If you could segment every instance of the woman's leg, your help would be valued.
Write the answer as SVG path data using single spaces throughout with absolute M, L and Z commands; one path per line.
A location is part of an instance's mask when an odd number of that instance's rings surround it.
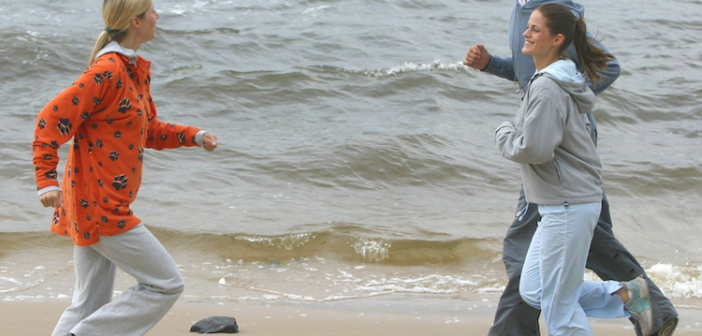
M 541 226 L 539 222 L 533 236 L 526 255 L 522 269 L 519 285 L 519 292 L 523 301 L 533 308 L 540 310 L 541 308 L 542 291 L 540 263 Z
M 97 252 L 90 246 L 74 246 L 75 287 L 71 306 L 64 311 L 52 334 L 54 336 L 70 336 L 70 329 L 103 306 L 111 301 L 113 293 L 113 289 L 116 272 L 116 266 L 106 258 Z
M 104 306 L 77 324 L 71 331 L 75 336 L 100 336 L 104 335 L 137 336 L 143 335 L 165 316 L 182 292 L 184 287 L 183 281 L 177 266 L 169 254 L 156 238 L 141 224 L 129 231 L 115 236 L 102 236 L 99 242 L 94 245 L 94 249 L 110 260 L 119 268 L 136 278 L 138 284 L 130 288 L 112 302 Z
M 595 282 L 591 281 L 584 281 L 580 297 L 579 302 L 585 313 L 588 317 L 599 318 L 629 318 L 630 316 L 624 308 L 624 304 L 621 297 L 615 293 L 623 287 L 621 283 L 614 281 Z
M 539 211 L 542 217 L 540 225 L 541 233 L 539 254 L 542 291 L 541 306 L 549 335 L 576 335 L 591 336 L 592 332 L 586 315 L 579 302 L 583 287 L 585 266 L 594 230 L 601 208 L 601 202 L 556 206 L 539 206 Z

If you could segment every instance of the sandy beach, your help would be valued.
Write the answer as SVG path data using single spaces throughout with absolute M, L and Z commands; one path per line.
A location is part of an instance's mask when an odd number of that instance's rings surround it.
M 491 323 L 493 310 L 481 300 L 475 302 L 410 295 L 392 295 L 381 297 L 325 303 L 255 302 L 222 302 L 190 301 L 182 297 L 165 318 L 156 325 L 147 335 L 152 336 L 166 336 L 191 335 L 189 329 L 194 322 L 210 316 L 231 316 L 237 319 L 241 334 L 270 336 L 275 335 L 325 335 L 350 336 L 363 335 L 367 336 L 422 335 L 486 335 Z M 50 334 L 56 321 L 69 300 L 36 301 L 0 301 L 0 315 L 5 323 L 0 324 L 0 336 L 19 335 L 34 336 Z M 625 320 L 591 320 L 595 335 L 629 336 L 634 334 L 633 327 Z M 697 310 L 679 308 L 681 322 L 675 335 L 702 335 L 702 328 L 698 322 L 702 314 Z
M 487 335 L 507 278 L 503 261 L 503 238 L 514 218 L 521 181 L 518 165 L 506 161 L 495 147 L 494 129 L 506 120 L 513 120 L 523 94 L 516 83 L 462 65 L 469 47 L 481 42 L 493 56 L 510 56 L 510 14 L 516 0 L 306 1 L 155 1 L 159 20 L 155 39 L 139 49 L 139 55 L 153 62 L 151 88 L 160 121 L 200 127 L 218 136 L 219 149 L 212 153 L 196 148 L 143 151 L 144 174 L 129 178 L 130 186 L 144 179 L 131 209 L 172 254 L 186 282 L 185 293 L 147 336 L 185 336 L 194 322 L 212 316 L 235 316 L 244 335 L 368 336 Z M 594 110 L 604 182 L 616 236 L 681 314 L 676 336 L 702 335 L 702 126 L 702 15 L 702 0 L 626 2 L 586 0 L 588 27 L 620 61 L 622 75 L 598 97 Z M 0 336 L 48 336 L 70 301 L 74 286 L 73 241 L 49 231 L 53 212 L 39 203 L 31 147 L 38 112 L 83 72 L 93 44 L 105 26 L 97 0 L 0 1 L 0 104 L 0 142 Z M 596 336 L 636 336 L 629 320 L 590 320 Z M 134 285 L 134 279 L 120 271 L 115 284 L 115 296 Z M 64 176 L 70 140 L 59 149 L 58 176 Z

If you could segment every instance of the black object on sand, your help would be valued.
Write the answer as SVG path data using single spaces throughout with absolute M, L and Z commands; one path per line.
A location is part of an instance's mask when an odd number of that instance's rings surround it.
M 224 333 L 238 333 L 238 326 L 235 318 L 231 317 L 217 316 L 213 316 L 201 320 L 196 323 L 191 327 L 190 332 L 197 332 L 201 334 Z

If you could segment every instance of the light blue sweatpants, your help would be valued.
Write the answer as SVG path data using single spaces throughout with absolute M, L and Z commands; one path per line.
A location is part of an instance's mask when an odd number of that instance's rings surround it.
M 74 246 L 74 264 L 76 276 L 75 289 L 71 306 L 65 310 L 51 336 L 69 336 L 73 334 L 77 336 L 142 336 L 162 319 L 178 298 L 184 289 L 184 284 L 177 266 L 162 244 L 141 224 L 126 232 L 112 236 L 101 236 L 99 242 L 90 246 Z M 116 271 L 116 266 L 132 276 L 139 282 L 112 301 L 112 297 Z
M 525 302 L 535 308 L 542 310 L 549 336 L 593 336 L 587 317 L 608 318 L 628 318 L 629 314 L 625 310 L 620 296 L 613 294 L 623 286 L 615 281 L 596 282 L 584 281 L 584 271 L 593 234 L 601 209 L 601 202 L 552 206 L 539 205 L 538 209 L 542 218 L 535 232 L 525 260 L 520 283 L 520 294 Z

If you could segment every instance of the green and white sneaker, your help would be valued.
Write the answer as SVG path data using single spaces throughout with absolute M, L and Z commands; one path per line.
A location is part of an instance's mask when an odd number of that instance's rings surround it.
M 653 323 L 650 298 L 648 286 L 646 279 L 642 276 L 640 276 L 630 281 L 622 284 L 624 288 L 628 290 L 630 297 L 629 301 L 625 306 L 625 308 L 638 323 L 638 326 L 642 335 L 647 336 L 651 335 L 653 331 Z

